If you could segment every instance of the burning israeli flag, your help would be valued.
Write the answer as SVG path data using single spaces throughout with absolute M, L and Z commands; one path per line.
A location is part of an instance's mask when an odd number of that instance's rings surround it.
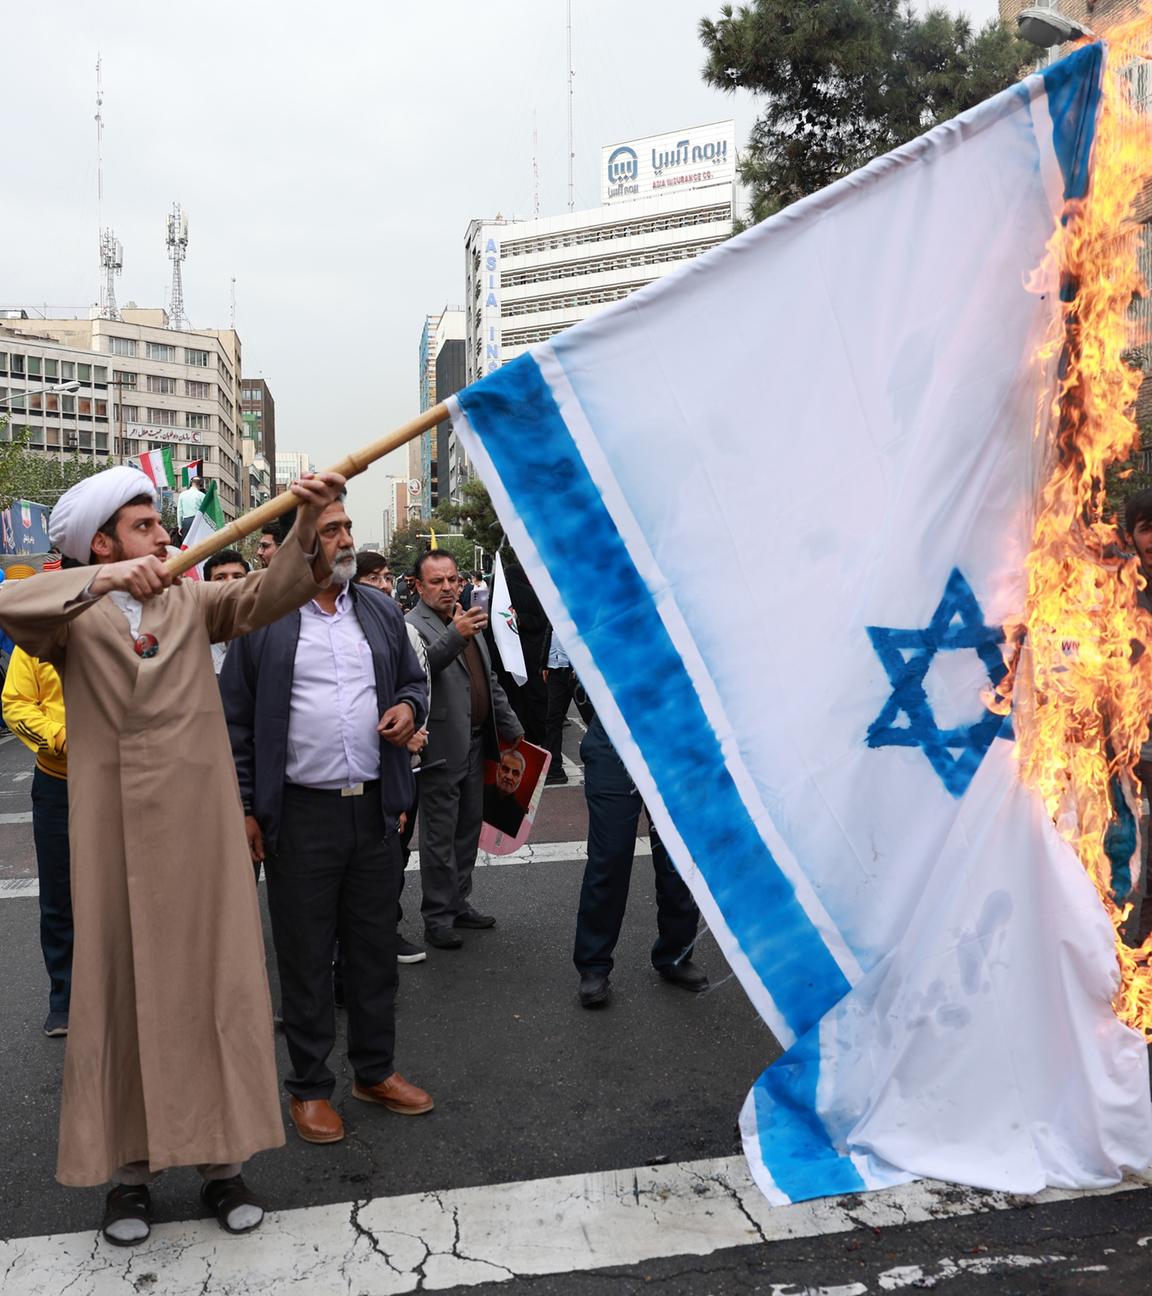
M 1152 1160 L 1152 1108 L 1144 1040 L 1113 1011 L 1119 981 L 1112 921 L 1047 804 L 1022 778 L 1009 695 L 1015 646 L 1004 629 L 1023 617 L 1036 504 L 1052 446 L 1034 432 L 1059 385 L 1063 318 L 1059 277 L 1041 271 L 1055 229 L 1089 184 L 1105 53 L 1084 49 L 514 361 L 452 401 L 454 419 L 538 593 L 721 948 L 786 1053 L 756 1081 L 741 1115 L 746 1151 L 760 1187 L 779 1202 L 933 1177 L 1016 1192 L 1111 1183 Z

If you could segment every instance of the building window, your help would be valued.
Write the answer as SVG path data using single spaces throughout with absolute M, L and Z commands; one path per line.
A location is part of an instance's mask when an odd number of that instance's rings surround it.
M 77 379 L 86 383 L 91 382 L 92 376 L 92 365 L 84 363 L 77 363 Z
M 98 418 L 107 418 L 108 412 L 108 408 L 107 401 L 103 399 L 97 399 L 95 402 L 95 413 Z
M 212 385 L 208 382 L 185 380 L 185 393 L 187 397 L 198 399 L 210 399 L 212 392 Z
M 191 429 L 211 430 L 211 416 L 206 414 L 194 413 L 187 413 L 186 418 L 186 426 Z
M 126 421 L 135 422 L 139 422 L 139 407 L 134 405 L 122 405 L 120 408 L 120 417 Z
M 61 409 L 64 414 L 74 414 L 76 410 L 76 399 L 74 395 L 65 394 L 61 396 Z
M 177 420 L 176 415 L 176 411 L 149 407 L 147 410 L 147 421 L 158 425 L 175 426 Z
M 13 376 L 24 375 L 24 355 L 12 354 L 10 361 L 10 371 Z
M 93 369 L 93 379 L 96 384 L 107 384 L 107 367 L 100 365 L 95 365 Z
M 210 356 L 208 350 L 191 349 L 185 348 L 185 362 L 187 365 L 200 367 L 208 367 L 210 363 Z
M 55 379 L 58 377 L 58 362 L 53 359 L 44 359 L 44 377 Z
M 134 372 L 114 370 L 113 375 L 114 382 L 118 385 L 125 388 L 136 387 L 138 380 L 138 375 Z
M 176 379 L 168 377 L 150 374 L 147 377 L 147 392 L 155 394 L 175 394 L 176 388 Z
M 135 358 L 137 354 L 137 340 L 112 336 L 109 340 L 110 344 L 110 354 L 115 355 Z
M 75 378 L 75 366 L 74 362 L 62 361 L 60 365 L 60 379 L 70 381 Z
M 27 359 L 27 372 L 29 377 L 39 377 L 41 374 L 41 361 L 39 357 L 29 356 Z
M 6 373 L 8 369 L 8 354 L 0 351 L 0 372 Z
M 176 348 L 172 345 L 149 342 L 146 345 L 146 354 L 148 359 L 157 361 L 174 362 L 176 357 Z

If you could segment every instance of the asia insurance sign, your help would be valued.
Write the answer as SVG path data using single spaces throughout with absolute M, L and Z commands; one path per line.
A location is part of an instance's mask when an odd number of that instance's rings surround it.
M 734 183 L 736 176 L 735 123 L 731 120 L 607 146 L 601 150 L 601 205 L 655 196 L 680 189 L 693 189 Z

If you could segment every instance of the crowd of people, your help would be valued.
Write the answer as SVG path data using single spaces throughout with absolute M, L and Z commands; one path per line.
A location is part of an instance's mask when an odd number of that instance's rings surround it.
M 50 988 L 45 1035 L 66 1038 L 57 1177 L 66 1185 L 110 1184 L 101 1230 L 107 1243 L 130 1247 L 150 1234 L 152 1182 L 168 1167 L 196 1166 L 204 1203 L 228 1232 L 245 1233 L 261 1224 L 264 1209 L 242 1177 L 247 1158 L 285 1141 L 256 883 L 265 880 L 289 1069 L 283 1079 L 294 1133 L 309 1144 L 344 1138 L 331 1065 L 338 1007 L 345 1009 L 352 1098 L 407 1116 L 431 1112 L 435 1099 L 395 1069 L 398 965 L 454 950 L 498 921 L 473 905 L 473 878 L 483 821 L 514 834 L 524 817 L 514 798 L 524 772 L 523 740 L 553 751 L 551 782 L 565 781 L 559 741 L 578 681 L 520 567 L 508 566 L 530 680 L 520 687 L 502 670 L 489 639 L 484 577 L 462 575 L 449 552 L 425 551 L 397 589 L 386 557 L 356 551 L 339 475 L 323 474 L 295 482 L 296 513 L 258 536 L 254 572 L 239 550 L 223 549 L 204 562 L 201 580 L 174 579 L 165 564 L 171 550 L 147 476 L 123 466 L 96 474 L 65 492 L 50 517 L 50 536 L 64 555 L 63 569 L 10 583 L 0 596 L 0 624 L 15 642 L 2 699 L 8 725 L 37 755 L 32 789 L 34 838 L 40 879 L 41 945 Z M 643 804 L 587 701 L 581 697 L 590 835 L 573 951 L 584 1008 L 606 1004 Z M 709 983 L 692 959 L 700 913 L 653 832 L 659 924 L 652 965 L 669 984 L 697 993 Z M 173 842 L 158 813 L 178 780 L 213 810 L 198 833 Z M 403 934 L 402 892 L 412 841 L 419 844 L 421 944 Z M 177 718 L 165 702 L 180 695 Z

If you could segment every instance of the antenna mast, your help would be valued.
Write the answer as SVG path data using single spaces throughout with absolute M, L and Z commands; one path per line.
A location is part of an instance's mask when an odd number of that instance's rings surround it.
M 236 277 L 232 275 L 231 280 L 230 307 L 230 328 L 234 333 L 236 326 Z
M 538 137 L 536 121 L 537 115 L 534 109 L 533 118 L 533 157 L 532 161 L 533 183 L 533 217 L 538 219 L 540 208 L 539 181 L 538 152 Z
M 574 147 L 573 124 L 574 72 L 572 65 L 572 9 L 571 0 L 567 0 L 567 31 L 568 87 L 567 123 L 568 131 L 568 208 L 570 212 L 574 210 Z
M 103 128 L 102 105 L 102 69 L 101 58 L 98 52 L 96 67 L 96 111 L 95 115 L 97 142 L 97 219 L 101 272 L 99 314 L 101 318 L 120 319 L 115 294 L 115 277 L 121 273 L 123 261 L 122 246 L 111 229 L 104 229 L 102 222 L 103 185 L 102 180 L 102 146 Z
M 190 327 L 184 308 L 181 265 L 186 255 L 188 240 L 188 218 L 177 201 L 166 221 L 166 240 L 169 258 L 172 262 L 172 279 L 169 312 L 169 325 L 173 330 L 187 331 Z

